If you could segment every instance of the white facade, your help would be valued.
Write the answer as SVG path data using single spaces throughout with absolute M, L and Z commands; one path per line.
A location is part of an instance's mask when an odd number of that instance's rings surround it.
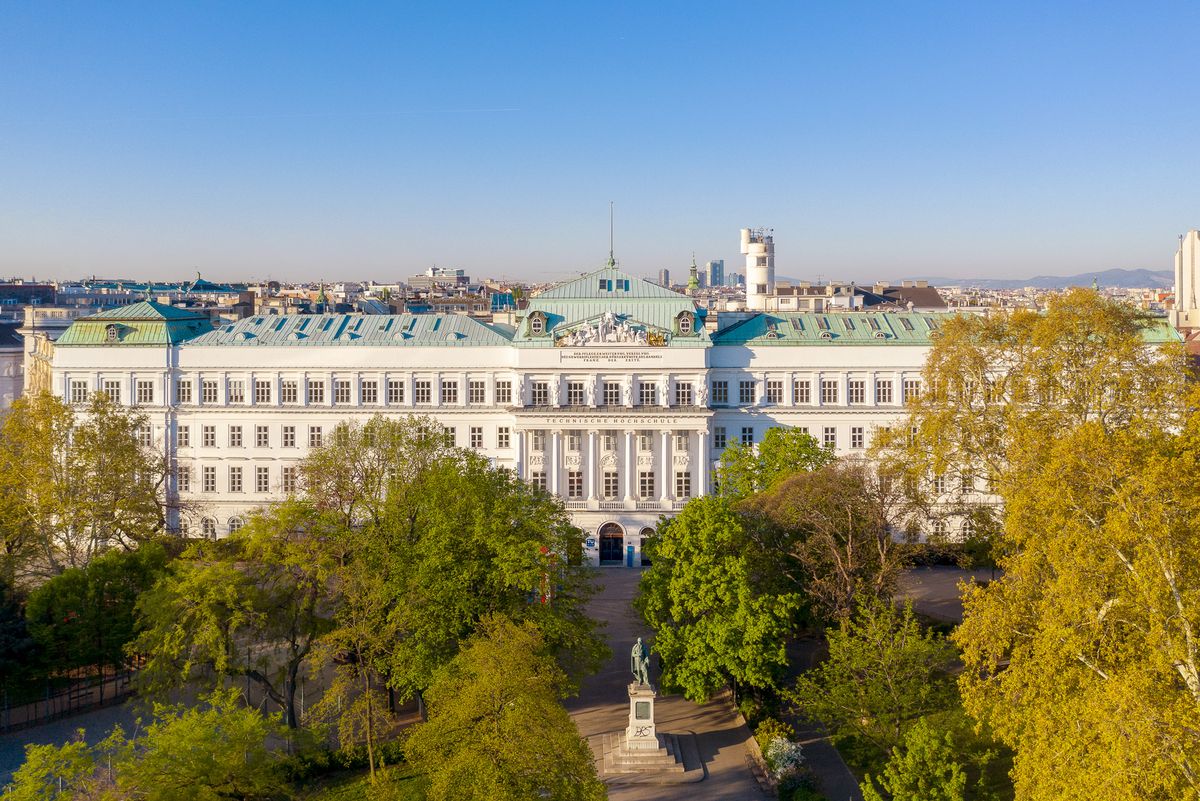
M 916 392 L 937 314 L 744 314 L 710 336 L 692 300 L 609 268 L 534 297 L 514 327 L 489 325 L 458 315 L 323 315 L 252 318 L 199 335 L 187 327 L 205 325 L 180 311 L 147 303 L 80 321 L 53 348 L 52 391 L 73 401 L 102 390 L 150 415 L 153 438 L 177 470 L 170 491 L 197 511 L 182 523 L 194 534 L 224 535 L 254 508 L 282 497 L 290 488 L 298 464 L 339 422 L 385 415 L 427 414 L 443 425 L 458 447 L 474 449 L 561 497 L 585 535 L 586 553 L 593 562 L 640 563 L 642 538 L 690 497 L 710 491 L 714 464 L 728 444 L 758 442 L 771 426 L 799 426 L 842 455 L 864 452 L 874 429 L 900 417 L 906 393 Z
M 767 311 L 768 301 L 775 293 L 774 238 L 764 229 L 756 229 L 742 228 L 740 251 L 745 257 L 746 308 L 755 311 Z
M 1198 303 L 1198 271 L 1200 267 L 1200 231 L 1191 230 L 1180 238 L 1180 245 L 1175 256 L 1175 308 L 1170 314 L 1170 323 L 1178 329 L 1200 328 L 1200 303 Z

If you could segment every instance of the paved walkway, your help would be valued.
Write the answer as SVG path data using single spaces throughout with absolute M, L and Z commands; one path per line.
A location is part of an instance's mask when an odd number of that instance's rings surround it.
M 769 797 L 762 792 L 749 767 L 749 730 L 725 697 L 715 699 L 705 704 L 694 704 L 678 696 L 663 695 L 656 701 L 656 723 L 660 732 L 694 732 L 708 776 L 699 783 L 676 785 L 614 784 L 609 787 L 609 801 L 674 801 L 766 801 Z M 607 622 L 606 636 L 614 655 L 600 672 L 584 682 L 580 696 L 566 703 L 582 735 L 588 737 L 624 728 L 628 721 L 629 650 L 638 635 L 649 640 L 651 633 L 630 606 L 641 574 L 641 569 L 605 568 L 599 577 L 604 589 L 595 597 L 590 607 L 598 618 Z
M 946 622 L 961 623 L 963 615 L 963 608 L 959 583 L 972 581 L 985 582 L 1001 576 L 1002 572 L 989 569 L 969 570 L 946 566 L 915 567 L 901 575 L 896 595 L 897 599 L 912 601 L 915 612 Z

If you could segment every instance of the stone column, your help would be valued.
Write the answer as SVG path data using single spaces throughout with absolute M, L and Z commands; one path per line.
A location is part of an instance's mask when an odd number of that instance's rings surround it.
M 697 469 L 697 485 L 693 495 L 707 495 L 709 491 L 708 479 L 709 457 L 709 433 L 708 429 L 702 429 L 698 434 L 698 442 L 696 451 Z
M 661 434 L 662 468 L 663 480 L 659 495 L 663 504 L 671 500 L 671 485 L 674 469 L 671 446 L 671 438 L 672 434 L 670 430 L 664 429 Z
M 551 448 L 551 452 L 546 465 L 549 481 L 549 490 L 554 496 L 559 496 L 559 471 L 561 448 L 561 432 L 557 430 L 552 432 Z
M 515 441 L 515 469 L 517 477 L 523 480 L 526 478 L 525 471 L 525 433 L 522 429 L 514 431 Z
M 634 448 L 634 432 L 631 430 L 625 430 L 625 454 L 624 499 L 627 504 L 633 502 L 634 498 L 633 493 L 633 488 L 634 474 L 636 470 L 636 456 Z
M 589 503 L 596 500 L 597 496 L 596 490 L 597 468 L 597 450 L 596 446 L 597 434 L 596 430 L 588 430 L 588 436 L 587 457 L 585 478 L 587 489 L 587 499 Z

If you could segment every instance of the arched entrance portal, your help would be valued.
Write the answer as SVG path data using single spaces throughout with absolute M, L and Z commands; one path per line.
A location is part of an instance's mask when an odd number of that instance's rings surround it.
M 621 564 L 623 559 L 624 529 L 618 523 L 610 522 L 603 525 L 599 530 L 599 559 L 601 565 L 610 564 Z
M 647 540 L 654 536 L 654 529 L 650 527 L 644 527 L 640 533 L 640 544 L 641 566 L 649 566 L 652 562 L 645 551 Z

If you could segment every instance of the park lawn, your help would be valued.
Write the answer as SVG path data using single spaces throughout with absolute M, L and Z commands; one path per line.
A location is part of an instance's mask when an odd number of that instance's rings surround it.
M 297 801 L 368 801 L 369 775 L 367 769 L 337 772 L 321 779 L 312 786 L 297 793 Z M 393 784 L 391 794 L 387 797 L 392 801 L 425 801 L 425 781 L 408 766 L 402 764 L 386 767 L 387 780 Z

